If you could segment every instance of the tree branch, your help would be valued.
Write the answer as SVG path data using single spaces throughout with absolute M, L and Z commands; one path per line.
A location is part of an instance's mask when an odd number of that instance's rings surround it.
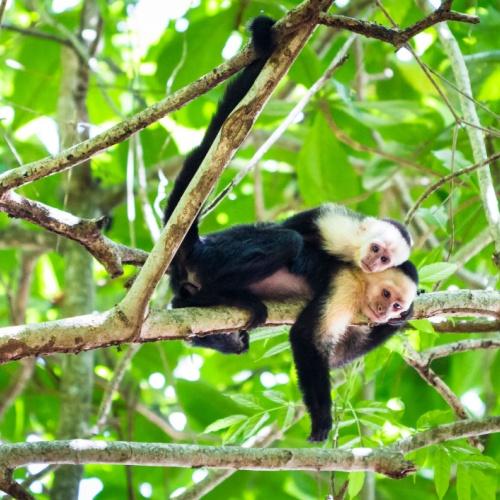
M 479 420 L 471 419 L 458 421 L 450 424 L 446 424 L 420 432 L 396 442 L 390 448 L 403 452 L 405 454 L 416 450 L 422 448 L 446 441 L 499 432 L 500 430 L 500 415 Z
M 74 48 L 70 40 L 60 36 L 31 28 L 24 28 L 20 27 L 7 23 L 0 23 L 0 29 L 8 31 L 15 32 L 20 34 L 37 38 L 58 43 L 66 46 L 70 48 Z
M 446 383 L 429 367 L 430 360 L 422 354 L 417 352 L 406 342 L 406 349 L 408 353 L 404 358 L 407 364 L 414 368 L 423 380 L 429 385 L 434 388 L 443 399 L 450 407 L 458 418 L 464 420 L 468 418 L 468 414 L 458 397 Z M 481 450 L 484 448 L 481 443 L 474 435 L 469 438 L 470 444 Z
M 3 491 L 13 498 L 19 500 L 36 500 L 32 495 L 13 479 L 13 470 L 10 468 L 0 466 L 0 490 Z
M 205 467 L 223 469 L 252 470 L 374 471 L 392 478 L 401 478 L 416 470 L 414 465 L 404 459 L 402 454 L 445 441 L 493 433 L 500 431 L 500 417 L 496 416 L 479 420 L 471 419 L 444 425 L 420 432 L 386 447 L 378 448 L 355 448 L 348 450 L 313 448 L 262 448 L 220 447 L 174 444 L 93 441 L 80 439 L 61 441 L 5 444 L 0 448 L 0 465 L 8 471 L 31 464 L 104 464 L 183 467 Z M 1 482 L 1 489 L 7 483 Z
M 97 154 L 125 140 L 137 131 L 141 130 L 181 107 L 214 87 L 228 78 L 250 62 L 256 57 L 253 49 L 248 46 L 239 54 L 215 68 L 194 82 L 175 92 L 161 101 L 141 111 L 130 118 L 115 125 L 106 131 L 66 149 L 55 155 L 8 171 L 0 175 L 0 194 L 17 187 L 56 173 L 61 172 L 77 165 Z
M 452 319 L 448 320 L 433 323 L 433 327 L 436 332 L 443 333 L 473 333 L 500 332 L 500 320 L 474 319 L 476 320 L 457 320 Z
M 422 195 L 418 199 L 405 218 L 405 223 L 408 224 L 412 219 L 416 211 L 419 207 L 429 196 L 443 185 L 451 180 L 474 171 L 482 168 L 500 158 L 500 151 L 481 161 L 468 167 L 456 171 L 441 178 L 426 189 Z
M 222 200 L 227 194 L 233 190 L 252 168 L 257 165 L 268 151 L 294 122 L 306 106 L 331 78 L 334 73 L 347 59 L 348 55 L 348 51 L 354 41 L 354 35 L 352 35 L 342 46 L 319 79 L 310 87 L 304 95 L 280 124 L 257 150 L 251 159 L 244 167 L 214 199 L 210 203 L 203 211 L 203 216 L 212 211 Z
M 7 0 L 0 0 L 0 24 L 2 20 L 4 15 L 7 3 Z
M 120 276 L 123 272 L 122 264 L 134 264 L 138 265 L 144 263 L 147 257 L 147 252 L 114 242 L 103 235 L 101 231 L 106 222 L 106 218 L 92 219 L 84 219 L 50 206 L 23 197 L 12 191 L 9 191 L 0 196 L 0 209 L 12 217 L 27 220 L 54 233 L 77 242 L 83 246 L 93 257 L 101 263 L 112 277 Z
M 452 343 L 441 345 L 423 352 L 421 354 L 426 363 L 430 364 L 433 360 L 459 353 L 472 350 L 485 349 L 495 349 L 500 348 L 500 340 L 496 339 L 468 339 Z
M 13 469 L 30 464 L 107 464 L 180 467 L 204 467 L 224 469 L 253 470 L 301 470 L 324 471 L 332 470 L 347 471 L 374 471 L 397 479 L 415 471 L 414 465 L 403 458 L 402 454 L 394 450 L 359 448 L 350 450 L 311 448 L 242 448 L 233 446 L 227 447 L 151 443 L 90 441 L 77 439 L 60 441 L 5 444 L 0 448 L 0 464 Z
M 411 26 L 403 30 L 387 28 L 376 23 L 364 21 L 355 18 L 339 15 L 333 15 L 322 13 L 320 16 L 320 23 L 338 29 L 343 29 L 357 33 L 369 38 L 374 38 L 391 44 L 398 48 L 404 45 L 417 34 L 434 25 L 446 21 L 456 21 L 473 24 L 481 22 L 478 17 L 451 11 L 449 6 L 444 2 L 441 6 L 429 15 Z
M 8 327 L 0 329 L 0 364 L 21 358 L 61 352 L 72 353 L 130 342 L 147 342 L 164 340 L 185 339 L 193 335 L 207 335 L 214 333 L 237 331 L 245 328 L 249 318 L 247 311 L 223 306 L 208 308 L 192 308 L 156 311 L 151 311 L 141 327 L 140 334 L 132 338 L 128 322 L 116 309 L 103 313 L 98 313 L 35 324 Z M 455 292 L 437 292 L 420 295 L 415 302 L 416 318 L 426 318 L 438 315 L 491 316 L 500 319 L 500 291 L 476 291 L 464 290 Z M 304 305 L 303 301 L 267 302 L 269 312 L 267 326 L 292 324 Z

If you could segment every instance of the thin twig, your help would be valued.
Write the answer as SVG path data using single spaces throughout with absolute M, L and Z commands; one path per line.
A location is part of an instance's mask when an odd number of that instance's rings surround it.
M 388 28 L 373 22 L 362 21 L 358 19 L 340 15 L 320 14 L 320 23 L 339 29 L 343 29 L 357 33 L 369 38 L 374 38 L 391 44 L 398 48 L 404 45 L 417 34 L 438 23 L 446 21 L 456 21 L 473 24 L 479 23 L 479 18 L 476 16 L 472 16 L 452 11 L 443 7 L 443 5 L 425 18 L 404 30 Z
M 430 368 L 428 360 L 422 354 L 417 352 L 411 347 L 407 341 L 405 346 L 407 353 L 404 359 L 408 365 L 414 368 L 423 380 L 436 390 L 453 411 L 458 418 L 463 420 L 470 418 L 458 397 L 446 383 Z M 475 436 L 468 439 L 472 445 L 481 450 L 484 448 L 481 443 Z
M 210 213 L 222 200 L 227 194 L 231 192 L 234 188 L 246 175 L 263 157 L 268 151 L 294 122 L 315 94 L 326 84 L 333 74 L 347 59 L 347 52 L 354 41 L 355 37 L 351 36 L 344 44 L 337 53 L 323 74 L 310 88 L 286 117 L 256 152 L 248 163 L 210 203 L 203 211 L 203 215 Z
M 1 24 L 1 22 L 3 18 L 5 11 L 7 3 L 7 0 L 0 0 L 0 28 L 2 27 Z
M 72 43 L 67 39 L 58 35 L 37 30 L 30 28 L 24 28 L 20 27 L 7 23 L 0 24 L 0 29 L 17 33 L 49 41 L 52 41 L 68 47 L 73 48 Z
M 357 151 L 364 152 L 376 155 L 402 165 L 410 167 L 429 175 L 435 176 L 439 175 L 435 171 L 429 168 L 402 157 L 388 153 L 382 150 L 365 145 L 353 139 L 341 130 L 336 123 L 333 118 L 326 102 L 323 100 L 320 104 L 320 108 L 330 129 L 338 140 L 349 146 Z
M 412 219 L 416 211 L 427 198 L 444 184 L 458 177 L 472 172 L 500 158 L 500 152 L 498 152 L 480 162 L 447 175 L 443 177 L 427 188 L 424 192 L 418 199 L 408 213 L 405 219 L 405 223 L 408 224 Z
M 121 358 L 115 368 L 113 377 L 105 391 L 97 414 L 96 424 L 92 432 L 96 434 L 101 432 L 107 423 L 112 406 L 113 397 L 117 391 L 134 356 L 139 350 L 141 346 L 138 344 L 132 344 Z

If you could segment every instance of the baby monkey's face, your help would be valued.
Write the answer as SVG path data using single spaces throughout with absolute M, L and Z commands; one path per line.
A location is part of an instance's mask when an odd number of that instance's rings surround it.
M 373 219 L 368 219 L 364 224 L 363 231 L 363 235 L 357 258 L 356 264 L 366 273 L 380 272 L 395 266 L 399 265 L 408 259 L 410 254 L 410 247 L 401 234 L 393 225 L 387 222 Z

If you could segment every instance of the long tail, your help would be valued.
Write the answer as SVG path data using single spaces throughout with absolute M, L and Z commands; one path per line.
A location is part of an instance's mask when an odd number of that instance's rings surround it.
M 251 88 L 266 62 L 273 52 L 275 45 L 273 38 L 272 27 L 275 21 L 265 16 L 259 16 L 253 20 L 250 26 L 254 48 L 259 57 L 237 75 L 229 84 L 207 129 L 201 144 L 189 153 L 184 162 L 183 167 L 176 179 L 164 213 L 164 222 L 167 222 L 182 196 L 198 169 L 226 119 Z M 182 250 L 187 251 L 199 240 L 198 225 L 198 217 L 193 223 L 182 244 Z

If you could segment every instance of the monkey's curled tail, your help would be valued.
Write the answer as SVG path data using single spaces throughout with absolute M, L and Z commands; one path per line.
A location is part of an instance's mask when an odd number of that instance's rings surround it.
M 185 160 L 181 171 L 177 177 L 166 207 L 163 221 L 167 222 L 189 184 L 193 178 L 220 130 L 224 122 L 238 104 L 249 91 L 275 47 L 272 30 L 274 20 L 264 16 L 259 16 L 252 21 L 250 25 L 253 46 L 257 54 L 257 59 L 250 64 L 235 77 L 229 84 L 207 129 L 201 144 L 189 153 Z M 181 248 L 185 251 L 191 248 L 199 239 L 197 218 L 186 235 Z

